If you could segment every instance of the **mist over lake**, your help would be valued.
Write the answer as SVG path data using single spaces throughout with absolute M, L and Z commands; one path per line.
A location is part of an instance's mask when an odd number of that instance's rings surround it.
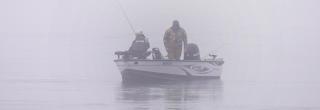
M 252 110 L 261 109 L 284 110 L 316 110 L 320 108 L 320 90 L 319 73 L 320 57 L 319 47 L 320 25 L 319 1 L 313 0 L 265 0 L 261 1 L 247 0 L 200 0 L 196 1 L 186 0 L 140 0 L 136 1 L 128 0 L 95 0 L 91 1 L 81 0 L 1 0 L 0 6 L 0 110 L 90 110 L 94 109 L 101 110 L 109 109 L 122 110 L 159 110 L 166 109 L 189 110 L 210 110 L 214 109 L 229 110 Z M 225 61 L 221 78 L 217 80 L 182 82 L 173 82 L 142 84 L 127 84 L 122 82 L 120 72 L 113 61 L 116 57 L 113 52 L 128 49 L 135 37 L 117 2 L 120 2 L 135 30 L 144 32 L 152 47 L 158 47 L 166 55 L 163 40 L 164 33 L 172 24 L 172 20 L 179 20 L 181 26 L 186 30 L 188 41 L 197 44 L 200 49 L 201 58 L 207 58 L 209 53 L 214 53 Z

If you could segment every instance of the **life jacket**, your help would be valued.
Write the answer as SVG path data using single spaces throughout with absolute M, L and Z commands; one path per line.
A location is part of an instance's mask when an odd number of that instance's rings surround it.
M 130 49 L 128 50 L 131 52 L 136 53 L 134 52 L 142 53 L 147 51 L 149 47 L 149 42 L 147 42 L 147 41 L 143 39 L 144 40 L 134 40 Z
M 136 35 L 136 37 L 134 41 L 133 41 L 131 46 L 129 50 L 129 52 L 130 56 L 135 57 L 141 58 L 145 58 L 148 54 L 147 50 L 149 49 L 150 45 L 148 41 L 144 35 Z

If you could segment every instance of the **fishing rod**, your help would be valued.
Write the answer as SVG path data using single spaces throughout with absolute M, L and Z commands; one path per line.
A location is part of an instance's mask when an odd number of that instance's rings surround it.
M 132 24 L 127 14 L 120 1 L 121 0 L 115 0 L 113 1 L 117 2 L 118 6 L 121 10 L 122 13 L 130 27 L 132 32 L 133 32 L 134 35 L 136 32 L 133 25 Z

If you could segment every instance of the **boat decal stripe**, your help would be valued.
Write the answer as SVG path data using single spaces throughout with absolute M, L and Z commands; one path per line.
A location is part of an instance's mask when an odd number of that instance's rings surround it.
M 186 69 L 182 68 L 180 68 L 181 70 L 185 72 L 187 76 L 192 76 Z

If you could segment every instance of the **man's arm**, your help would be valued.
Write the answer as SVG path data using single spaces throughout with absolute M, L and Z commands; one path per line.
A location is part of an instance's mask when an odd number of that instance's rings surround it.
M 163 41 L 164 41 L 165 44 L 168 40 L 169 32 L 167 30 L 164 35 Z
M 150 48 L 150 44 L 148 38 L 147 39 L 146 37 L 145 42 L 147 45 L 146 44 L 148 50 Z
M 188 43 L 187 36 L 187 35 L 185 30 L 183 30 L 183 39 L 184 47 L 185 49 Z
M 134 43 L 135 43 L 135 40 L 134 40 L 131 45 L 128 51 L 132 51 Z
M 167 49 L 167 43 L 169 39 L 169 30 L 167 30 L 164 35 L 163 41 L 164 43 L 165 48 Z

